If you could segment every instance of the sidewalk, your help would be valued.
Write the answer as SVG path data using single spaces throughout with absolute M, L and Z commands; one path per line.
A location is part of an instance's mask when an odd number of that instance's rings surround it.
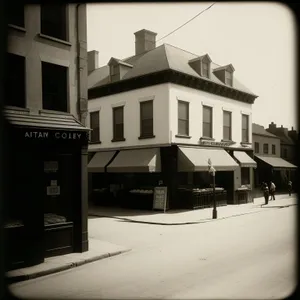
M 194 224 L 220 220 L 221 219 L 238 216 L 251 213 L 256 213 L 264 211 L 268 208 L 278 208 L 297 204 L 296 194 L 289 195 L 285 194 L 283 195 L 277 195 L 275 201 L 269 201 L 268 205 L 264 205 L 264 197 L 255 198 L 253 203 L 217 207 L 218 218 L 215 220 L 212 219 L 212 208 L 192 210 L 171 210 L 164 213 L 161 211 L 146 211 L 127 209 L 92 206 L 89 207 L 89 216 L 95 216 L 119 219 L 130 222 L 150 224 L 161 225 L 175 225 Z
M 89 215 L 107 218 L 114 218 L 124 220 L 130 222 L 143 223 L 161 225 L 175 225 L 194 224 L 221 220 L 227 218 L 265 211 L 269 209 L 274 209 L 297 204 L 296 193 L 290 197 L 287 195 L 278 195 L 275 201 L 269 201 L 269 205 L 263 205 L 264 201 L 263 197 L 254 199 L 254 203 L 238 205 L 229 205 L 221 207 L 217 207 L 218 215 L 218 219 L 212 220 L 212 208 L 193 210 L 172 210 L 165 213 L 158 211 L 146 211 L 90 206 L 89 209 Z M 45 259 L 44 263 L 31 267 L 10 271 L 6 274 L 9 283 L 32 279 L 62 271 L 88 263 L 130 251 L 131 249 L 89 237 L 89 251 L 82 253 L 74 253 Z
M 117 255 L 132 250 L 127 248 L 117 245 L 111 243 L 89 238 L 89 251 L 81 253 L 72 253 L 70 254 L 52 257 L 45 259 L 45 262 L 35 266 L 19 269 L 7 272 L 6 275 L 9 283 L 32 279 L 39 277 L 44 276 L 66 270 L 75 267 L 102 259 Z

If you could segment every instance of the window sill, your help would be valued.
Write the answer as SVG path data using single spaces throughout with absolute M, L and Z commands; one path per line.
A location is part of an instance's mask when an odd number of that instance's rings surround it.
M 58 115 L 56 114 L 65 115 L 70 115 L 70 113 L 68 112 L 63 111 L 51 110 L 46 109 L 43 109 L 39 110 L 39 113 L 51 114 L 55 114 Z
M 148 139 L 155 138 L 155 135 L 148 135 L 146 136 L 141 136 L 137 138 L 139 139 Z
M 30 112 L 30 109 L 28 108 L 26 108 L 15 106 L 4 105 L 4 110 L 12 110 L 26 112 Z
M 119 142 L 126 141 L 126 139 L 124 138 L 120 139 L 112 139 L 111 142 Z
M 210 137 L 204 137 L 204 136 L 199 139 L 201 140 L 214 141 L 215 141 L 215 139 Z
M 103 142 L 99 141 L 89 141 L 89 144 L 92 145 L 96 144 L 100 144 Z
M 60 39 L 53 37 L 40 33 L 38 35 L 40 38 L 52 41 L 56 41 L 55 42 L 69 46 L 73 46 L 72 45 L 70 42 Z
M 21 32 L 26 33 L 26 29 L 22 26 L 12 25 L 14 24 L 8 24 L 8 28 L 9 27 L 16 30 Z
M 192 137 L 188 135 L 186 135 L 178 134 L 174 136 L 177 138 L 184 138 L 189 139 Z

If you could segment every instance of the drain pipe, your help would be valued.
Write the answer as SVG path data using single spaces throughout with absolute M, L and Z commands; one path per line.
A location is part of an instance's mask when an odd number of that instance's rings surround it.
M 83 106 L 86 106 L 86 103 L 82 103 L 82 97 L 81 92 L 82 92 L 81 88 L 82 80 L 81 76 L 80 57 L 80 45 L 81 47 L 80 41 L 80 37 L 79 28 L 80 24 L 79 19 L 79 12 L 80 6 L 84 3 L 80 3 L 76 5 L 76 40 L 77 60 L 77 109 L 79 117 L 79 121 L 85 126 L 86 126 L 86 109 L 88 108 L 83 109 Z

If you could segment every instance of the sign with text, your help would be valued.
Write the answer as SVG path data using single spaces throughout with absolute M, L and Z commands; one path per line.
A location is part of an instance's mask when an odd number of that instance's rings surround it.
M 200 145 L 215 146 L 222 147 L 226 147 L 230 146 L 234 144 L 234 142 L 218 142 L 206 140 L 201 140 L 199 141 Z
M 45 140 L 49 139 L 60 140 L 75 140 L 79 141 L 84 140 L 88 140 L 88 136 L 87 132 L 77 132 L 71 131 L 51 130 L 26 130 L 24 133 L 24 137 L 25 139 L 34 140 Z
M 58 169 L 58 161 L 45 161 L 44 164 L 44 172 L 50 173 L 51 172 L 56 172 Z
M 60 195 L 60 186 L 47 186 L 47 195 L 51 196 L 55 196 Z
M 167 187 L 163 187 L 161 186 L 159 187 L 155 187 L 154 190 L 153 207 L 154 210 L 164 210 L 164 212 L 166 211 L 167 207 Z

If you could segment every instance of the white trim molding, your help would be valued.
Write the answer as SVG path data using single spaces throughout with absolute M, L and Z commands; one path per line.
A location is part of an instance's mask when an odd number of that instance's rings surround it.
M 120 107 L 124 107 L 126 105 L 126 101 L 124 101 L 120 102 L 111 104 L 112 109 L 113 108 Z
M 150 101 L 155 99 L 155 98 L 154 94 L 153 96 L 146 96 L 138 99 L 139 102 L 143 102 Z

